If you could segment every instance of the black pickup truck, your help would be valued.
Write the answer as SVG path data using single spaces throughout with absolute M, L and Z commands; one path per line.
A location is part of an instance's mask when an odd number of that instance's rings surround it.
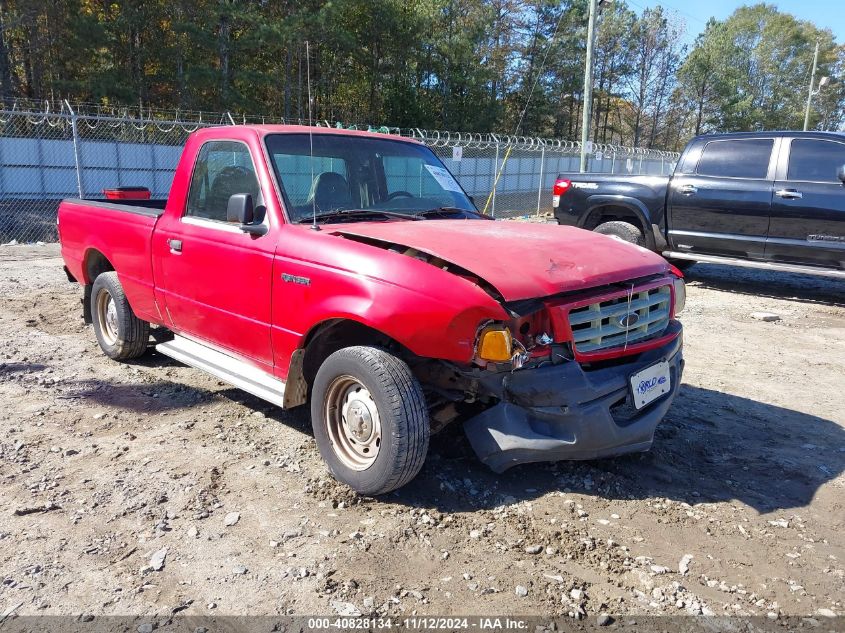
M 553 190 L 553 212 L 560 224 L 574 225 L 632 242 L 658 252 L 680 267 L 698 261 L 811 273 L 845 278 L 845 134 L 820 132 L 766 132 L 697 136 L 686 146 L 671 177 L 607 175 L 584 173 L 559 174 Z

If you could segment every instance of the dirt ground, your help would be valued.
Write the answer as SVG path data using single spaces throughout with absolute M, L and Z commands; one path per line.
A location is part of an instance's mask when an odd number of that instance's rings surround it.
M 152 351 L 138 362 L 121 365 L 105 358 L 81 318 L 79 287 L 65 280 L 56 246 L 0 247 L 0 550 L 0 613 L 29 614 L 311 614 L 548 614 L 594 619 L 601 614 L 741 614 L 774 617 L 809 616 L 812 622 L 845 612 L 845 283 L 818 278 L 698 265 L 689 270 L 684 384 L 649 453 L 593 462 L 522 466 L 498 477 L 476 461 L 459 427 L 435 437 L 424 469 L 411 485 L 382 499 L 361 499 L 327 476 L 304 416 L 285 412 Z M 751 317 L 757 311 L 776 312 L 782 319 L 769 323 Z

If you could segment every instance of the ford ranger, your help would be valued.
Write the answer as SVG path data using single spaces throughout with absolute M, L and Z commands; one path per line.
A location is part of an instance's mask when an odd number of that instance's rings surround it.
M 765 132 L 699 136 L 688 143 L 671 177 L 582 174 L 559 174 L 553 189 L 553 211 L 559 223 L 581 227 L 629 241 L 663 254 L 679 267 L 700 261 L 845 278 L 845 134 L 822 132 Z
M 287 409 L 308 403 L 316 444 L 332 475 L 363 494 L 377 495 L 407 484 L 422 468 L 431 434 L 460 420 L 478 457 L 497 472 L 525 462 L 596 458 L 647 449 L 682 380 L 682 328 L 676 317 L 685 303 L 682 274 L 647 249 L 575 228 L 494 221 L 479 213 L 453 176 L 426 146 L 406 138 L 345 130 L 269 125 L 208 128 L 190 135 L 166 201 L 116 189 L 119 200 L 65 200 L 58 209 L 59 233 L 67 277 L 83 286 L 83 312 L 105 354 L 116 361 L 136 358 L 148 349 L 151 323 L 173 333 L 155 346 L 159 352 Z

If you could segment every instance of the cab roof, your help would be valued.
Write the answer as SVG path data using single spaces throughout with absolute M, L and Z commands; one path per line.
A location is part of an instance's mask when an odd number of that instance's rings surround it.
M 845 132 L 829 131 L 801 131 L 777 130 L 775 131 L 762 131 L 742 132 L 720 133 L 710 133 L 697 136 L 695 140 L 729 139 L 754 138 L 777 138 L 785 136 L 799 138 L 803 137 L 808 138 L 816 138 L 833 137 L 839 140 L 845 138 Z
M 274 134 L 306 134 L 310 132 L 314 134 L 327 135 L 354 136 L 395 140 L 413 143 L 422 144 L 419 140 L 395 134 L 388 134 L 363 130 L 353 130 L 318 126 L 271 124 L 253 124 L 249 125 L 223 126 L 203 129 L 208 130 L 223 130 L 235 128 L 243 130 L 252 130 L 262 137 Z

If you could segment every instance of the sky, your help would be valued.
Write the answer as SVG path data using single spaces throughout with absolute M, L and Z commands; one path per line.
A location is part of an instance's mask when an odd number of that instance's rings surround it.
M 687 23 L 686 43 L 691 44 L 699 33 L 704 30 L 707 20 L 711 17 L 722 20 L 728 17 L 736 8 L 749 4 L 755 4 L 758 0 L 708 0 L 704 2 L 691 2 L 687 0 L 627 0 L 628 4 L 636 10 L 661 5 L 666 9 L 677 12 Z M 766 0 L 766 4 L 774 4 L 781 12 L 790 13 L 800 19 L 812 21 L 821 28 L 830 28 L 839 43 L 845 43 L 845 2 L 841 0 Z

